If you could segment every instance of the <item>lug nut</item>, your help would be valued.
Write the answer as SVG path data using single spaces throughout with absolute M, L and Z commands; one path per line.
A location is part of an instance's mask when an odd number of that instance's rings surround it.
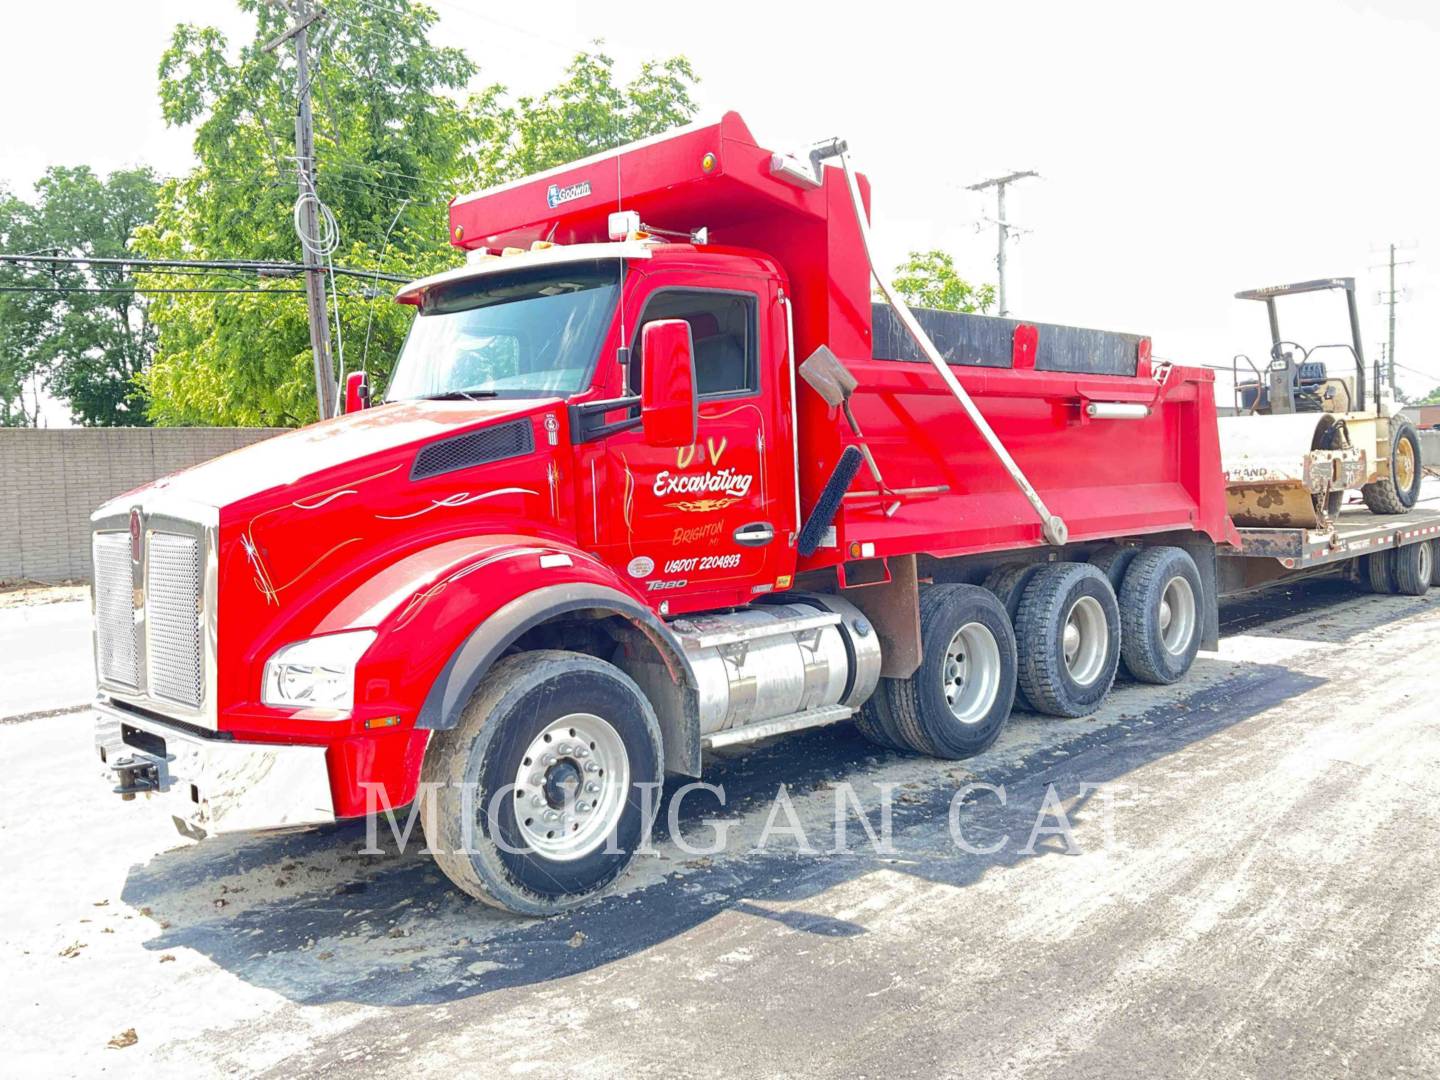
M 572 748 L 567 743 L 563 743 L 557 746 L 557 753 L 561 756 L 569 756 Z
M 544 820 L 551 822 L 559 820 L 559 814 L 553 810 L 547 810 L 543 816 Z
M 544 779 L 543 773 L 537 772 L 531 774 L 530 779 L 530 783 L 538 786 L 542 784 Z
M 556 764 L 558 760 L 557 755 L 553 754 L 546 754 L 543 759 L 543 764 L 548 766 Z
M 577 810 L 581 813 L 585 813 L 589 812 L 591 808 L 591 804 L 582 801 L 577 804 Z
M 532 806 L 539 808 L 545 806 L 545 798 L 541 795 L 538 794 L 533 796 L 531 800 Z
M 583 746 L 577 746 L 574 750 L 573 756 L 582 760 L 590 756 L 590 750 Z
M 600 792 L 600 786 L 598 782 L 590 781 L 585 786 L 585 790 L 589 793 L 594 794 Z
M 591 773 L 597 773 L 600 771 L 600 767 L 595 761 L 588 761 L 584 767 L 586 772 Z

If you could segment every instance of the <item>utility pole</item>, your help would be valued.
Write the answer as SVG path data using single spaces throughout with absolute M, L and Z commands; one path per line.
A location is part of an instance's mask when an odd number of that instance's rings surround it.
M 1395 346 L 1396 297 L 1395 267 L 1396 269 L 1395 246 L 1392 242 L 1389 246 L 1389 292 L 1388 301 L 1389 313 L 1388 347 L 1386 355 L 1389 384 L 1393 393 L 1396 387 L 1394 354 Z
M 1395 355 L 1396 305 L 1401 296 L 1396 284 L 1396 266 L 1409 265 L 1413 260 L 1396 260 L 1397 245 L 1391 242 L 1388 246 L 1388 289 L 1379 293 L 1378 300 L 1388 306 L 1388 346 L 1383 355 L 1388 381 L 1392 394 L 1397 391 Z
M 336 414 L 336 380 L 331 359 L 330 336 L 325 290 L 325 270 L 320 254 L 314 167 L 313 123 L 308 48 L 308 27 L 322 16 L 312 8 L 309 0 L 292 0 L 288 7 L 296 22 L 262 47 L 265 52 L 272 51 L 293 38 L 297 67 L 297 106 L 295 131 L 299 213 L 308 315 L 319 418 L 323 420 Z
M 999 177 L 988 179 L 968 187 L 967 190 L 982 191 L 992 187 L 996 188 L 997 204 L 997 217 L 994 223 L 997 227 L 998 235 L 998 248 L 996 261 L 998 277 L 997 297 L 998 301 L 998 315 L 1003 316 L 1008 314 L 1006 291 L 1006 246 L 1011 227 L 1006 217 L 1005 202 L 1006 186 L 1024 178 L 1039 177 L 1036 171 L 1018 171 Z

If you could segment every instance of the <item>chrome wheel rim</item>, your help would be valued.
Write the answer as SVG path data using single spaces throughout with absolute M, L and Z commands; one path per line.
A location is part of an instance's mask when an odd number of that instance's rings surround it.
M 1166 651 L 1178 657 L 1186 652 L 1194 634 L 1196 619 L 1196 604 L 1193 590 L 1187 579 L 1182 576 L 1175 576 L 1166 583 L 1158 606 L 1158 620 L 1161 639 Z
M 1067 613 L 1062 633 L 1062 646 L 1065 665 L 1071 679 L 1081 686 L 1091 685 L 1098 679 L 1105 666 L 1108 652 L 1108 620 L 1098 600 L 1090 596 L 1083 596 L 1076 600 Z
M 552 722 L 530 742 L 516 771 L 513 795 L 517 826 L 525 847 L 539 855 L 559 862 L 585 857 L 602 845 L 617 825 L 625 806 L 630 777 L 629 761 L 623 739 L 608 721 L 592 713 L 571 713 Z
M 1433 581 L 1434 549 L 1429 541 L 1420 543 L 1419 560 L 1419 580 L 1423 586 Z
M 952 715 L 962 724 L 971 725 L 982 722 L 989 713 L 999 693 L 1001 664 L 999 645 L 990 629 L 977 621 L 962 625 L 953 636 L 946 649 L 942 667 L 943 691 Z

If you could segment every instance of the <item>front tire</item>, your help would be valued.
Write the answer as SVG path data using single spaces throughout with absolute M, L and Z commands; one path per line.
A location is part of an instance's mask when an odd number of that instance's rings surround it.
M 427 843 L 441 869 L 465 892 L 489 904 L 527 915 L 552 915 L 598 897 L 620 877 L 645 839 L 658 804 L 658 785 L 663 779 L 661 736 L 653 708 L 635 683 L 616 667 L 581 653 L 543 649 L 502 659 L 485 678 L 454 729 L 434 734 L 422 767 L 422 787 L 421 818 Z

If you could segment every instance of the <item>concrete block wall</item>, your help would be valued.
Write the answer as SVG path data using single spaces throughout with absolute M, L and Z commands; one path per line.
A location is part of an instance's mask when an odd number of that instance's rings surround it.
M 76 428 L 72 429 L 0 429 L 0 582 L 86 580 L 90 579 L 89 514 L 106 500 L 154 479 L 279 433 L 279 429 L 200 428 Z

